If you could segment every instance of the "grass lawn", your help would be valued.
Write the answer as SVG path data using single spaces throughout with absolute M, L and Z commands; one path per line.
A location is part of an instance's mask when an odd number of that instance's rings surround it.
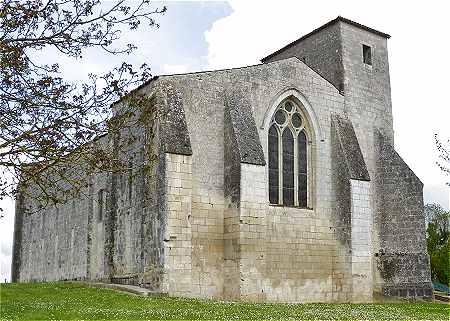
M 148 319 L 253 319 L 334 319 L 396 319 L 409 320 L 414 319 L 449 320 L 450 311 L 449 305 L 428 303 L 374 304 L 271 304 L 215 301 L 209 300 L 185 299 L 162 297 L 141 297 L 118 292 L 113 290 L 87 287 L 80 283 L 58 283 L 2 284 L 0 289 L 1 319 L 100 319 L 115 320 Z

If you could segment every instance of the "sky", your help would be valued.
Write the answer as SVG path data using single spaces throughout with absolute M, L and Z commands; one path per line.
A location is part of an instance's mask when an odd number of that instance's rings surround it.
M 102 73 L 124 61 L 130 62 L 138 66 L 143 63 L 150 64 L 154 75 L 218 69 L 258 64 L 260 59 L 340 15 L 347 18 L 391 35 L 388 44 L 396 150 L 424 184 L 424 203 L 437 202 L 448 210 L 450 191 L 445 184 L 450 178 L 444 176 L 437 166 L 438 156 L 434 141 L 434 134 L 438 134 L 443 140 L 450 139 L 450 105 L 446 97 L 449 81 L 445 78 L 450 74 L 447 14 L 450 10 L 450 5 L 447 0 L 419 1 L 392 1 L 378 0 L 369 6 L 367 2 L 349 0 L 343 1 L 279 1 L 240 1 L 223 2 L 164 2 L 168 9 L 166 15 L 157 17 L 160 29 L 143 29 L 136 33 L 124 33 L 122 39 L 124 43 L 133 42 L 139 46 L 132 56 L 109 57 L 94 51 L 87 52 L 81 60 L 66 59 L 50 49 L 42 54 L 40 62 L 60 62 L 64 78 L 74 81 L 84 80 L 89 72 Z M 4 218 L 0 220 L 0 281 L 9 280 L 14 216 L 14 206 L 11 200 L 0 201 L 0 207 L 4 208 Z

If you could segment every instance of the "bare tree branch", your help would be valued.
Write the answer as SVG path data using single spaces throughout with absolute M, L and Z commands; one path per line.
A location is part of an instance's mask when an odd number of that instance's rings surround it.
M 111 121 L 112 113 L 111 105 L 131 89 L 147 81 L 152 77 L 148 65 L 143 65 L 137 69 L 125 62 L 102 75 L 90 74 L 87 82 L 80 84 L 70 83 L 62 77 L 58 64 L 46 65 L 33 60 L 34 52 L 54 47 L 64 56 L 81 59 L 85 50 L 94 48 L 109 55 L 130 54 L 137 48 L 134 44 L 116 46 L 123 30 L 136 30 L 144 25 L 151 28 L 159 27 L 154 17 L 164 13 L 166 8 L 156 8 L 147 0 L 132 2 L 122 0 L 104 3 L 99 0 L 30 0 L 25 1 L 3 0 L 0 5 L 0 170 L 9 176 L 0 175 L 0 198 L 16 195 L 18 181 L 23 185 L 35 184 L 40 190 L 43 205 L 55 203 L 65 198 L 52 194 L 63 182 L 71 192 L 80 191 L 85 181 L 68 170 L 70 162 L 81 161 L 86 164 L 86 173 L 117 169 L 117 160 L 112 152 L 91 141 L 109 132 L 117 132 L 127 121 Z M 136 102 L 143 103 L 142 97 L 130 95 Z M 130 119 L 134 116 L 132 112 L 127 115 Z
M 445 144 L 439 139 L 437 134 L 435 134 L 435 140 L 436 146 L 439 152 L 439 159 L 440 159 L 437 163 L 438 166 L 444 174 L 445 173 L 449 178 L 449 182 L 448 180 L 447 185 L 450 185 L 450 140 L 447 140 Z

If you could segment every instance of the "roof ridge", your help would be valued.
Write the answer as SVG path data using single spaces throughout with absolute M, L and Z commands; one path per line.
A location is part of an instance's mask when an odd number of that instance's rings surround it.
M 388 39 L 391 37 L 390 35 L 377 30 L 366 26 L 348 19 L 341 16 L 339 16 L 334 19 L 317 28 L 312 31 L 292 42 L 279 49 L 265 57 L 259 60 L 264 63 L 269 59 L 288 48 L 295 45 L 309 37 L 330 26 L 340 21 L 354 26 L 367 31 L 371 32 L 380 36 Z

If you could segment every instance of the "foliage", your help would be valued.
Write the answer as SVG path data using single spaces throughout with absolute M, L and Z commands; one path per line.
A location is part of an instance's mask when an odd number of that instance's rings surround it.
M 279 320 L 306 319 L 310 320 L 319 319 L 333 320 L 340 319 L 400 319 L 404 320 L 421 319 L 446 320 L 450 311 L 448 305 L 427 303 L 377 304 L 281 304 L 234 302 L 160 297 L 141 297 L 122 293 L 107 289 L 90 288 L 76 283 L 34 283 L 30 284 L 12 284 L 2 285 L 0 298 L 2 303 L 1 319 L 105 319 L 109 320 L 152 319 L 180 319 L 237 320 L 274 319 Z
M 425 207 L 425 214 L 427 222 L 427 248 L 430 259 L 432 279 L 444 284 L 450 284 L 450 236 L 449 227 L 450 213 L 445 211 L 440 205 L 434 204 L 427 204 Z
M 0 197 L 14 196 L 20 179 L 21 187 L 32 185 L 38 187 L 44 203 L 59 203 L 62 199 L 50 193 L 58 188 L 54 181 L 63 182 L 69 186 L 68 191 L 75 191 L 82 188 L 81 179 L 65 174 L 72 164 L 83 162 L 87 164 L 86 171 L 104 170 L 113 166 L 115 158 L 110 149 L 87 143 L 104 134 L 118 131 L 125 122 L 118 117 L 111 122 L 112 111 L 111 104 L 133 87 L 141 84 L 151 78 L 149 66 L 143 65 L 137 69 L 125 62 L 102 75 L 89 74 L 87 82 L 82 84 L 70 83 L 63 78 L 58 62 L 49 65 L 40 63 L 39 56 L 50 50 L 58 52 L 60 56 L 82 59 L 87 50 L 112 56 L 132 53 L 136 48 L 135 44 L 119 45 L 123 32 L 133 32 L 142 26 L 159 27 L 153 16 L 165 13 L 166 8 L 153 8 L 149 0 L 103 2 L 99 0 L 29 0 L 25 1 L 3 0 L 0 4 L 0 170 Z M 47 172 L 49 168 L 53 168 L 51 175 Z

